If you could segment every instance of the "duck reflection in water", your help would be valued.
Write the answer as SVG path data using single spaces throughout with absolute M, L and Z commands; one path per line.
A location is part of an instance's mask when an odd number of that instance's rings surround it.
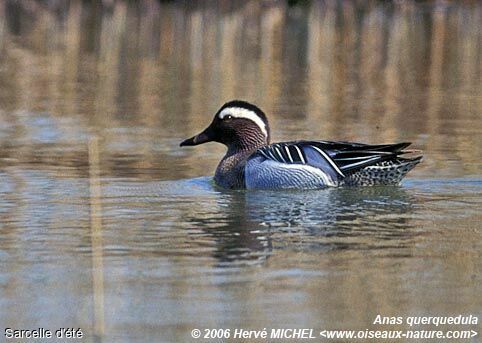
M 329 189 L 314 191 L 235 191 L 219 190 L 218 204 L 224 214 L 222 218 L 217 216 L 198 218 L 193 217 L 188 220 L 216 240 L 216 248 L 213 255 L 222 265 L 263 263 L 272 253 L 274 249 L 306 250 L 323 252 L 341 249 L 366 249 L 403 248 L 415 233 L 410 221 L 413 200 L 411 195 L 403 188 L 395 186 L 385 186 L 355 189 Z

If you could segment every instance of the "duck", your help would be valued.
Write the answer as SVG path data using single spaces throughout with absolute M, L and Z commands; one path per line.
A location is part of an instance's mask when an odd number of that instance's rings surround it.
M 210 142 L 217 142 L 225 145 L 228 149 L 215 170 L 214 181 L 218 186 L 228 189 L 316 189 L 331 187 L 356 186 L 398 185 L 405 175 L 423 159 L 419 150 L 404 150 L 412 143 L 408 142 L 376 145 L 342 141 L 302 140 L 274 143 L 270 143 L 270 128 L 266 114 L 258 106 L 243 100 L 233 100 L 223 104 L 216 113 L 210 125 L 200 133 L 181 142 L 179 146 L 194 146 Z M 415 152 L 420 154 L 414 157 L 406 157 L 406 155 Z

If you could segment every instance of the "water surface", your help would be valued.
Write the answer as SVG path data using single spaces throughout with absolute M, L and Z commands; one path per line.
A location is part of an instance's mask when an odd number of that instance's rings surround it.
M 158 2 L 149 0 L 100 5 L 83 2 L 0 2 L 0 309 L 0 326 L 26 329 L 72 327 L 83 329 L 86 341 L 140 341 L 189 342 L 192 328 L 267 328 L 368 329 L 377 314 L 390 316 L 475 314 L 482 320 L 481 282 L 482 264 L 481 81 L 481 5 L 475 2 L 451 3 L 317 2 L 292 5 L 268 2 Z M 424 150 L 425 159 L 399 187 L 384 187 L 280 192 L 219 190 L 210 177 L 225 149 L 214 144 L 181 150 L 179 142 L 207 127 L 219 105 L 236 97 L 256 102 L 269 116 L 274 141 L 314 138 L 362 141 L 370 143 L 412 141 L 415 148 Z

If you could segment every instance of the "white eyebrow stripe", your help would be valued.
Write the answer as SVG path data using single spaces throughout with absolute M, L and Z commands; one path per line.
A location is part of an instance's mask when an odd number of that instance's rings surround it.
M 260 129 L 267 138 L 268 134 L 265 122 L 253 111 L 244 108 L 238 107 L 227 107 L 220 112 L 218 116 L 222 120 L 225 116 L 230 115 L 236 118 L 242 118 L 250 120 L 254 122 Z

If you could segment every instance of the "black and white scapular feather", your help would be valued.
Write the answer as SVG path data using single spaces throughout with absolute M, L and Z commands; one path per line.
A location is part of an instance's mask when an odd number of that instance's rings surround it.
M 218 166 L 215 175 L 215 182 L 222 187 L 231 188 L 266 189 L 287 189 L 292 188 L 305 189 L 342 186 L 363 186 L 385 184 L 398 184 L 405 175 L 421 161 L 422 156 L 407 157 L 406 155 L 420 152 L 403 150 L 411 143 L 402 143 L 373 145 L 349 142 L 313 141 L 298 141 L 269 144 L 270 132 L 266 115 L 256 106 L 243 101 L 236 100 L 227 103 L 218 110 L 211 125 L 199 134 L 182 142 L 181 146 L 196 145 L 211 141 L 226 144 L 228 151 Z

